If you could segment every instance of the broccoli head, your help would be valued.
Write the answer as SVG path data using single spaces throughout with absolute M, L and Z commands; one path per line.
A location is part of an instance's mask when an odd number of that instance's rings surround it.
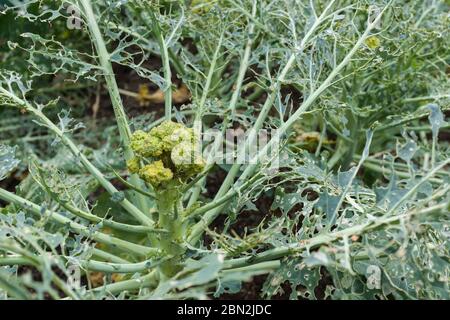
M 193 129 L 185 127 L 184 125 L 171 121 L 165 121 L 159 125 L 153 128 L 148 133 L 140 130 L 133 133 L 131 140 L 131 148 L 137 156 L 127 162 L 128 170 L 132 173 L 139 173 L 140 177 L 154 186 L 163 187 L 164 183 L 175 178 L 181 181 L 185 180 L 192 176 L 201 172 L 205 166 L 205 162 L 201 154 L 198 142 Z M 142 159 L 149 164 L 140 169 L 140 160 Z

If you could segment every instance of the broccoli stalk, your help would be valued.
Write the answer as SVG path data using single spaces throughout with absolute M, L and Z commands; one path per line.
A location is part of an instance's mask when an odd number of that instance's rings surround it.
M 137 173 L 141 179 L 152 186 L 155 191 L 158 214 L 158 225 L 169 232 L 160 236 L 159 243 L 161 251 L 172 258 L 161 265 L 160 269 L 164 276 L 170 276 L 180 270 L 179 261 L 185 250 L 181 243 L 186 229 L 178 213 L 183 211 L 181 200 L 181 189 L 188 179 L 201 172 L 205 166 L 205 162 L 200 153 L 199 142 L 192 129 L 171 121 L 167 121 L 147 132 L 140 130 L 133 133 L 130 145 L 137 157 L 127 161 L 127 166 L 130 173 Z

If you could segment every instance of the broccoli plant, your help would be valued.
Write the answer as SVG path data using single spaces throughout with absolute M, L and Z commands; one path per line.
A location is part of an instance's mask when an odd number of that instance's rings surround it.
M 25 2 L 11 1 L 0 9 L 0 24 L 13 18 L 19 29 L 7 34 L 7 52 L 1 51 L 0 78 L 0 181 L 0 297 L 6 299 L 206 299 L 245 293 L 244 284 L 261 275 L 265 280 L 256 293 L 259 298 L 322 299 L 449 299 L 449 157 L 448 130 L 450 50 L 448 1 L 359 0 L 303 1 L 146 1 L 34 0 Z M 132 92 L 138 81 L 152 86 L 163 99 L 150 110 L 137 107 L 127 96 L 150 100 L 147 91 Z M 91 95 L 95 95 L 94 111 L 111 109 L 113 114 L 96 123 L 83 113 Z M 178 103 L 182 86 L 188 93 L 184 102 Z M 31 24 L 36 29 L 16 32 Z

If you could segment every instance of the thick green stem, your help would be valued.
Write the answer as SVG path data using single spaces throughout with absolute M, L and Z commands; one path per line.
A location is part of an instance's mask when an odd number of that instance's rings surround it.
M 107 273 L 137 273 L 146 272 L 158 266 L 169 259 L 171 258 L 169 257 L 160 260 L 155 262 L 150 260 L 145 261 L 137 263 L 111 263 L 92 260 L 81 261 L 81 266 L 86 269 L 92 271 L 97 271 Z
M 104 286 L 105 287 L 99 287 L 94 289 L 88 292 L 92 293 L 105 291 L 111 294 L 117 294 L 126 291 L 134 291 L 143 288 L 150 287 L 158 285 L 157 284 L 159 273 L 154 270 L 148 274 L 139 278 L 122 281 Z
M 0 257 L 0 266 L 7 266 L 20 265 L 33 266 L 34 264 L 34 262 L 30 259 L 26 257 L 16 255 L 12 256 Z
M 145 261 L 137 263 L 111 263 L 92 260 L 82 260 L 80 263 L 82 268 L 86 269 L 90 271 L 95 271 L 109 273 L 137 273 L 149 271 L 159 265 L 170 258 L 166 258 L 159 261 L 154 262 L 150 260 Z M 39 257 L 36 257 L 37 261 L 34 261 L 28 257 L 23 256 L 19 255 L 11 255 L 13 256 L 0 257 L 0 266 L 23 265 L 31 266 L 35 266 L 39 264 Z
M 183 226 L 181 217 L 177 216 L 180 211 L 180 202 L 179 185 L 175 182 L 171 183 L 163 189 L 157 191 L 157 197 L 156 201 L 158 209 L 159 217 L 158 223 L 160 227 L 165 229 L 168 233 L 161 234 L 160 237 L 159 247 L 166 256 L 171 256 L 174 257 L 161 264 L 160 269 L 163 275 L 170 277 L 177 273 L 180 269 L 180 257 L 184 252 L 184 248 L 179 244 L 182 242 L 183 232 Z
M 94 247 L 93 249 L 92 247 L 92 255 L 102 259 L 103 260 L 107 262 L 118 263 L 130 263 L 130 261 L 124 259 L 108 252 L 98 249 Z

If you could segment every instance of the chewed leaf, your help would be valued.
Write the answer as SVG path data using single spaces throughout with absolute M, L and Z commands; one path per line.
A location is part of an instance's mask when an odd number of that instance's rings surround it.
M 377 201 L 377 205 L 382 208 L 390 209 L 396 205 L 409 190 L 408 188 L 402 188 L 398 186 L 396 178 L 393 176 L 389 184 L 386 188 L 375 188 L 375 192 Z
M 220 297 L 221 295 L 225 293 L 230 294 L 237 293 L 241 290 L 242 286 L 242 285 L 241 281 L 235 280 L 233 281 L 219 282 L 215 291 L 214 296 L 216 298 Z
M 335 214 L 334 214 L 339 202 L 340 197 L 328 194 L 329 193 L 325 191 L 320 195 L 319 199 L 316 203 L 314 207 L 319 208 L 326 214 L 326 219 L 328 223 L 333 223 L 335 218 Z
M 59 120 L 59 124 L 58 125 L 61 132 L 66 133 L 72 133 L 77 130 L 80 129 L 85 128 L 85 125 L 81 122 L 77 122 L 72 118 L 70 116 L 70 112 L 66 110 L 62 110 L 58 115 Z M 57 145 L 60 141 L 60 137 L 56 137 L 54 141 L 52 142 L 52 146 L 53 146 Z M 47 126 L 46 124 L 35 121 L 38 125 Z M 41 106 L 44 107 L 46 106 Z
M 302 203 L 304 200 L 301 195 L 301 194 L 297 192 L 291 193 L 284 193 L 284 190 L 280 189 L 277 189 L 276 192 L 275 198 L 273 204 L 272 202 L 271 210 L 274 210 L 280 208 L 284 214 L 285 213 L 289 212 L 297 203 Z
M 11 49 L 20 49 L 28 53 L 29 56 L 27 60 L 29 64 L 29 68 L 34 77 L 44 75 L 64 73 L 73 75 L 73 80 L 76 81 L 80 78 L 84 78 L 93 80 L 97 76 L 103 74 L 102 69 L 90 62 L 96 58 L 88 53 L 78 51 L 68 47 L 61 42 L 51 39 L 45 39 L 38 34 L 30 33 L 24 33 L 20 35 L 28 45 L 21 46 L 17 43 L 9 43 Z
M 11 171 L 12 171 L 16 168 L 20 161 L 19 160 L 15 158 L 15 147 L 12 147 L 4 145 L 0 145 L 0 180 L 2 180 L 6 178 Z
M 404 144 L 397 149 L 397 153 L 400 158 L 405 161 L 408 162 L 412 159 L 417 150 L 418 149 L 417 144 L 414 140 L 410 139 Z
M 291 260 L 283 261 L 279 269 L 272 273 L 267 279 L 264 285 L 263 290 L 264 295 L 270 297 L 279 293 L 280 285 L 288 281 L 292 291 L 290 297 L 292 299 L 298 299 L 299 297 L 311 299 L 315 299 L 315 288 L 319 285 L 320 275 L 319 268 L 307 266 L 305 262 L 303 262 L 299 259 L 293 259 Z M 304 287 L 304 290 L 298 290 L 300 286 Z
M 347 171 L 339 171 L 337 175 L 336 183 L 341 187 L 344 188 L 353 180 L 353 176 L 355 173 L 356 167 L 352 167 Z

